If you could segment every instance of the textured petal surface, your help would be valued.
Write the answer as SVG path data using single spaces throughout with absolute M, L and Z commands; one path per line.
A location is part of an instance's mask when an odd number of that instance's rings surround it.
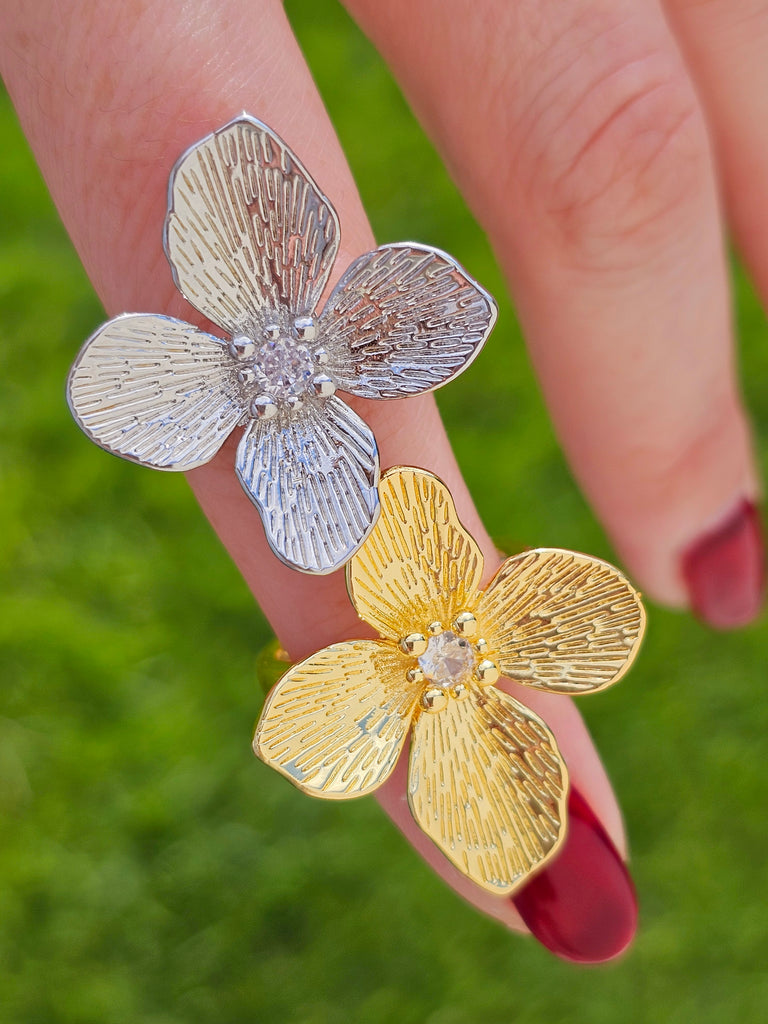
M 416 821 L 445 854 L 465 874 L 484 889 L 504 896 L 553 856 L 565 834 L 566 771 L 552 735 L 543 722 L 508 695 L 492 687 L 483 690 L 472 688 L 464 701 L 450 700 L 446 709 L 436 714 L 420 713 L 414 727 L 409 770 L 409 802 Z
M 460 524 L 450 492 L 442 482 L 427 471 L 398 467 L 383 474 L 380 484 L 381 515 L 367 542 L 350 562 L 347 572 L 348 589 L 358 614 L 384 636 L 396 639 L 415 631 L 425 632 L 431 622 L 440 621 L 446 629 L 456 614 L 470 605 L 481 582 L 483 567 L 482 555 L 476 543 Z
M 518 681 L 553 692 L 577 694 L 601 690 L 619 679 L 628 669 L 639 648 L 645 624 L 645 615 L 639 594 L 616 568 L 596 558 L 559 549 L 538 549 L 515 556 L 505 562 L 481 598 L 476 610 L 480 627 L 503 674 Z
M 73 416 L 85 433 L 101 447 L 133 461 L 165 470 L 187 470 L 205 464 L 213 457 L 240 419 L 244 407 L 235 375 L 236 368 L 222 342 L 182 321 L 151 314 L 131 314 L 114 318 L 97 331 L 83 346 L 70 372 L 66 391 Z
M 179 289 L 198 310 L 232 334 L 258 330 L 269 313 L 274 313 L 282 306 L 297 314 L 313 311 L 326 283 L 338 249 L 339 230 L 335 212 L 296 157 L 272 131 L 258 121 L 244 115 L 203 139 L 180 159 L 171 177 L 165 245 Z
M 408 683 L 405 673 L 411 662 L 391 646 L 375 641 L 356 641 L 332 645 L 290 669 L 274 687 L 267 700 L 255 734 L 254 749 L 258 756 L 310 795 L 331 798 L 349 798 L 369 793 L 382 784 L 393 770 L 406 737 L 421 684 Z
M 309 572 L 324 574 L 343 566 L 371 530 L 379 509 L 377 489 L 379 466 L 376 442 L 368 426 L 340 399 L 332 397 L 322 402 L 309 402 L 298 414 L 252 423 L 239 444 L 236 462 L 237 474 L 261 514 L 269 544 L 276 555 L 290 566 Z
M 342 390 L 368 398 L 396 398 L 434 389 L 456 376 L 478 354 L 496 319 L 496 307 L 493 299 L 447 254 L 431 248 L 407 243 L 384 246 L 357 259 L 343 276 L 326 305 L 321 318 L 321 332 L 326 345 L 338 363 L 334 368 Z

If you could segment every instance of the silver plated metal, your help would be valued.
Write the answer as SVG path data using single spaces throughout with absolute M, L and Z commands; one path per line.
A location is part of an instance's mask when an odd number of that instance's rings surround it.
M 179 320 L 155 314 L 124 314 L 103 325 L 84 345 L 69 374 L 68 403 L 79 426 L 100 446 L 131 461 L 166 470 L 188 470 L 208 463 L 236 427 L 245 428 L 237 450 L 236 470 L 243 487 L 259 511 L 271 550 L 292 568 L 325 574 L 345 564 L 372 530 L 378 515 L 379 457 L 371 429 L 341 400 L 338 391 L 372 399 L 393 399 L 430 391 L 454 378 L 476 356 L 496 320 L 495 301 L 447 253 L 413 243 L 385 245 L 353 261 L 321 311 L 318 307 L 338 252 L 340 231 L 336 212 L 291 150 L 266 126 L 245 113 L 187 150 L 171 172 L 164 244 L 177 287 L 196 310 L 224 332 L 220 338 Z

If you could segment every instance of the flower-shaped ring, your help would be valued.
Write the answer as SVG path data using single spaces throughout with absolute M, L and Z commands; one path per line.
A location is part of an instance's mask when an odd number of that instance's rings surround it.
M 374 792 L 392 772 L 410 732 L 408 798 L 414 819 L 456 867 L 481 887 L 496 894 L 510 893 L 555 855 L 564 838 L 568 773 L 551 731 L 535 714 L 494 684 L 503 676 L 548 692 L 577 695 L 603 689 L 621 678 L 637 654 L 646 618 L 638 594 L 620 572 L 601 560 L 559 549 L 530 550 L 507 560 L 482 592 L 483 560 L 480 550 L 458 521 L 450 493 L 436 477 L 418 469 L 396 468 L 384 474 L 380 484 L 382 513 L 372 532 L 347 567 L 348 590 L 358 613 L 382 638 L 336 643 L 289 669 L 270 692 L 256 730 L 253 747 L 258 756 L 312 796 L 343 799 Z
M 245 427 L 236 455 L 236 472 L 260 513 L 271 550 L 285 563 L 306 572 L 328 573 L 346 562 L 370 531 L 379 513 L 377 445 L 369 426 L 336 394 L 337 390 L 370 399 L 395 399 L 432 390 L 457 376 L 478 352 L 496 320 L 495 302 L 448 254 L 411 243 L 385 245 L 355 260 L 318 311 L 340 244 L 336 212 L 293 153 L 268 127 L 244 114 L 197 143 L 181 157 L 171 174 L 164 243 L 176 285 L 189 302 L 227 336 L 221 339 L 180 320 L 153 314 L 124 314 L 106 323 L 84 344 L 67 381 L 69 405 L 78 424 L 98 445 L 129 460 L 164 470 L 189 470 L 210 461 L 236 426 Z

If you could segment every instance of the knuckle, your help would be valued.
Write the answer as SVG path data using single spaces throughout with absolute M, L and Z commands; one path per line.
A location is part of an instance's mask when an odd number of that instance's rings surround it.
M 560 244 L 573 251 L 580 261 L 595 262 L 606 256 L 615 257 L 617 247 L 629 241 L 644 248 L 670 231 L 670 219 L 692 208 L 710 186 L 710 158 L 706 131 L 694 90 L 682 66 L 666 56 L 650 55 L 594 74 L 573 109 L 560 118 L 546 139 L 541 140 L 530 178 L 531 197 Z

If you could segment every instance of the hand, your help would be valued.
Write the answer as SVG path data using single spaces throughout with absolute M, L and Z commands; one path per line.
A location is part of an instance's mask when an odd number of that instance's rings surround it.
M 358 2 L 350 5 L 378 42 L 446 151 L 470 201 L 490 232 L 509 276 L 553 416 L 576 471 L 631 570 L 651 594 L 673 605 L 693 601 L 715 625 L 736 625 L 756 613 L 761 593 L 761 545 L 750 504 L 756 492 L 747 434 L 735 392 L 729 345 L 728 302 L 712 160 L 702 113 L 669 31 L 658 12 L 627 3 L 485 5 L 450 2 L 409 5 Z M 279 5 L 270 3 L 258 14 L 234 0 L 177 11 L 156 2 L 139 14 L 69 0 L 53 38 L 45 14 L 19 6 L 8 12 L 0 54 L 3 74 L 66 224 L 109 314 L 150 308 L 193 320 L 193 313 L 175 292 L 159 244 L 169 168 L 186 147 L 245 107 L 275 128 L 301 157 L 340 212 L 343 248 L 334 275 L 374 244 L 346 165 Z M 635 925 L 632 895 L 613 845 L 624 850 L 619 813 L 596 753 L 572 704 L 527 694 L 524 698 L 547 719 L 570 766 L 576 796 L 572 802 L 571 842 L 546 876 L 560 897 L 548 918 L 536 881 L 517 901 L 529 925 L 553 950 L 580 959 L 601 959 L 619 952 Z M 274 562 L 263 543 L 257 515 L 233 475 L 231 450 L 190 477 L 199 499 L 287 649 L 296 659 L 359 628 L 340 579 L 300 577 Z M 383 466 L 399 463 L 428 467 L 449 483 L 465 523 L 481 544 L 492 572 L 495 553 L 463 487 L 431 397 L 363 410 L 379 440 Z M 750 194 L 738 170 L 768 164 L 768 153 L 756 152 L 745 126 L 759 121 L 761 61 L 742 58 L 760 37 L 746 28 L 731 57 L 741 76 L 720 70 L 710 121 L 730 125 L 721 162 L 732 195 Z M 394 778 L 382 796 L 386 809 L 433 866 L 469 899 L 513 928 L 523 926 L 515 905 L 483 896 L 455 873 L 411 824 L 400 779 Z M 768 288 L 768 258 L 760 259 L 759 201 L 739 216 L 736 198 L 732 218 L 757 277 Z M 691 64 L 706 98 L 706 27 L 691 31 L 698 7 L 676 12 L 691 39 Z M 724 556 L 718 530 L 725 522 L 731 541 Z M 751 66 L 756 77 L 726 101 Z M 599 865 L 600 881 L 586 875 L 585 863 Z M 614 931 L 592 925 L 612 914 Z

